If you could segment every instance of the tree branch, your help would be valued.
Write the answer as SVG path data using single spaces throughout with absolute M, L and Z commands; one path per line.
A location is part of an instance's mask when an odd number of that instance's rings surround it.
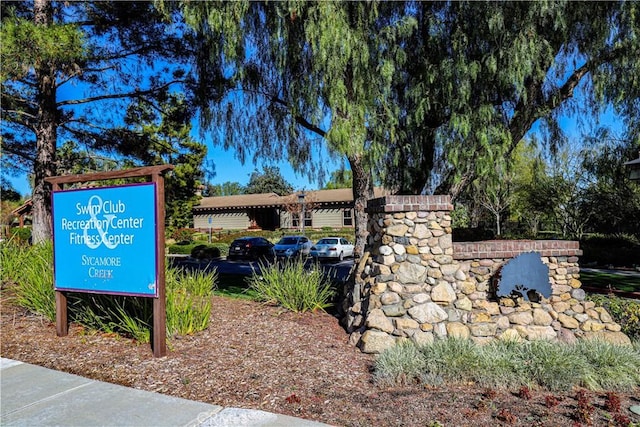
M 292 115 L 296 123 L 308 130 L 313 132 L 324 138 L 326 137 L 326 131 L 310 122 L 305 118 L 301 116 L 297 115 Z M 285 106 L 288 110 L 289 104 L 278 97 L 272 96 L 271 100 L 277 104 Z
M 97 101 L 108 99 L 116 99 L 133 98 L 145 95 L 152 94 L 176 84 L 184 83 L 184 80 L 173 80 L 162 85 L 151 89 L 134 91 L 133 92 L 98 96 L 81 99 L 63 101 L 56 104 L 59 107 L 70 105 L 84 104 Z

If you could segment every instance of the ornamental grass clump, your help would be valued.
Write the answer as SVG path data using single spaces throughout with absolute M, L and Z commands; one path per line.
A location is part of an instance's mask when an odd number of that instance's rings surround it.
M 529 386 L 529 382 L 524 374 L 526 367 L 526 347 L 520 342 L 513 340 L 495 340 L 478 348 L 480 355 L 477 362 L 478 366 L 474 377 L 476 381 L 492 388 L 518 388 L 524 386 Z
M 462 339 L 454 339 L 436 340 L 431 344 L 419 347 L 425 362 L 425 371 L 421 379 L 430 384 L 437 384 L 441 382 L 464 383 L 474 380 L 474 376 L 479 366 L 480 354 L 480 348 L 471 341 Z
M 13 291 L 18 305 L 54 323 L 56 312 L 53 270 L 53 247 L 50 242 L 31 246 L 18 244 L 11 241 L 0 244 L 0 260 L 2 268 L 2 287 Z M 90 329 L 127 336 L 141 342 L 149 342 L 151 326 L 153 318 L 153 298 L 67 292 L 68 300 L 69 320 Z M 210 320 L 211 298 L 217 282 L 217 274 L 216 270 L 185 271 L 170 267 L 166 269 L 166 292 L 167 332 L 170 336 L 190 334 L 207 328 Z
M 36 314 L 41 315 L 50 321 L 54 321 L 56 316 L 55 299 L 55 293 L 53 289 L 53 246 L 50 242 L 34 245 L 24 245 L 12 242 L 2 243 L 1 251 L 2 255 L 2 279 L 3 285 L 11 283 L 15 285 L 17 304 Z
M 374 378 L 377 383 L 382 385 L 389 386 L 397 384 L 407 384 L 418 380 L 424 373 L 426 369 L 426 362 L 417 346 L 410 343 L 403 343 L 403 344 L 393 347 L 381 354 L 376 361 L 376 369 L 374 373 Z
M 572 345 L 545 341 L 496 341 L 480 346 L 469 340 L 443 339 L 424 346 L 418 346 L 408 343 L 390 348 L 378 356 L 374 368 L 374 378 L 382 384 L 386 385 L 414 380 L 430 384 L 453 383 L 476 383 L 488 387 L 518 389 L 527 388 L 540 388 L 554 391 L 569 390 L 575 387 L 585 387 L 591 390 L 633 390 L 640 385 L 640 353 L 637 346 L 623 346 L 595 340 L 581 340 Z
M 299 257 L 285 262 L 276 262 L 270 265 L 260 264 L 260 269 L 247 279 L 248 284 L 256 293 L 258 299 L 265 302 L 277 304 L 293 312 L 301 312 L 323 310 L 332 305 L 331 299 L 335 293 L 331 286 L 330 279 L 325 276 L 317 264 L 309 269 L 305 269 L 305 261 Z
M 587 361 L 587 368 L 583 378 L 583 386 L 593 390 L 630 390 L 640 385 L 640 352 L 637 346 L 618 346 L 604 341 L 591 339 L 579 341 L 573 346 L 576 352 Z
M 530 382 L 551 391 L 568 390 L 574 385 L 579 384 L 584 375 L 587 371 L 588 367 L 585 359 L 576 351 L 574 346 L 542 340 L 535 340 L 522 343 L 525 347 L 523 353 L 525 370 L 524 375 Z
M 190 270 L 169 268 L 166 275 L 167 299 L 167 330 L 170 335 L 188 335 L 206 329 L 209 324 L 211 313 L 211 297 L 216 286 L 218 278 L 217 270 Z

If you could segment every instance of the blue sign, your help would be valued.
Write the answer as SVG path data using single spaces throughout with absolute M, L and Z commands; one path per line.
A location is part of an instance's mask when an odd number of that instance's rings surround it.
M 54 279 L 55 290 L 147 296 L 157 296 L 157 269 L 156 190 L 155 183 L 147 183 L 112 187 L 59 191 L 53 192 Z

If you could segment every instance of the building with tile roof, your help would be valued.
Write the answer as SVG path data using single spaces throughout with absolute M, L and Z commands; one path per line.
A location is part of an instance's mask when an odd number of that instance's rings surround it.
M 289 229 L 297 229 L 301 227 L 302 209 L 304 205 L 304 228 L 318 228 L 326 227 L 337 228 L 354 228 L 353 210 L 354 202 L 351 188 L 329 190 L 320 190 L 295 193 L 285 196 L 280 196 L 274 193 L 251 194 L 228 196 L 204 197 L 199 204 L 193 208 L 194 228 L 203 229 L 211 228 L 216 229 L 255 229 L 274 230 L 282 228 Z M 389 193 L 377 187 L 374 191 L 375 198 Z M 301 197 L 304 193 L 304 203 L 301 203 Z

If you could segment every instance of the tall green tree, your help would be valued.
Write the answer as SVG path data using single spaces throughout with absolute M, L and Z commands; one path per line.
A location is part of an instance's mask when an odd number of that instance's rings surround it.
M 2 59 L 1 83 L 3 172 L 18 169 L 33 175 L 33 238 L 36 243 L 51 238 L 50 190 L 44 179 L 57 174 L 56 149 L 58 142 L 72 140 L 83 146 L 100 149 L 107 148 L 124 151 L 133 147 L 126 143 L 133 139 L 135 132 L 122 126 L 124 112 L 131 101 L 143 98 L 148 102 L 165 99 L 172 87 L 187 83 L 185 71 L 190 65 L 193 52 L 199 46 L 182 29 L 180 21 L 173 20 L 170 26 L 149 2 L 68 2 L 44 0 L 29 2 L 2 1 L 1 55 Z
M 609 105 L 623 118 L 625 126 L 638 132 L 640 99 L 640 85 L 638 81 L 640 45 L 639 38 L 638 2 L 484 2 L 411 2 L 406 10 L 417 19 L 417 30 L 404 42 L 408 45 L 406 67 L 394 75 L 394 93 L 403 125 L 402 136 L 389 146 L 388 157 L 380 166 L 388 186 L 414 193 L 432 190 L 457 196 L 478 177 L 495 180 L 494 165 L 504 162 L 536 122 L 545 130 L 549 143 L 558 144 L 566 139 L 558 120 L 566 113 L 584 122 L 592 121 Z M 384 168 L 385 164 L 404 167 Z
M 532 194 L 536 191 L 535 187 L 546 180 L 548 169 L 540 148 L 541 141 L 536 138 L 533 138 L 522 141 L 514 152 L 511 159 L 515 176 L 513 182 L 513 199 L 512 206 L 510 210 L 510 219 L 515 223 L 521 225 L 529 236 L 535 238 L 543 225 L 548 212 L 538 209 L 539 205 L 536 200 L 532 198 Z
M 293 187 L 284 178 L 281 174 L 279 168 L 272 166 L 265 166 L 262 172 L 255 170 L 250 176 L 249 182 L 245 188 L 244 193 L 247 194 L 275 193 L 281 196 L 290 195 L 293 191 Z
M 245 187 L 238 182 L 226 181 L 220 184 L 211 184 L 209 183 L 205 184 L 203 191 L 203 196 L 206 197 L 223 196 L 238 195 L 245 194 Z
M 588 227 L 590 231 L 605 233 L 629 233 L 640 237 L 640 185 L 636 182 L 632 182 L 629 178 L 629 171 L 625 168 L 624 163 L 637 158 L 640 152 L 640 141 L 635 141 L 627 135 L 616 135 L 607 128 L 601 128 L 590 137 L 590 148 L 584 152 L 582 164 L 587 177 L 587 181 L 583 195 L 583 203 L 588 216 Z
M 288 159 L 297 170 L 319 178 L 323 176 L 323 159 L 314 157 L 322 146 L 346 159 L 352 172 L 355 207 L 356 253 L 362 254 L 367 233 L 365 208 L 367 199 L 373 195 L 374 162 L 383 155 L 385 140 L 395 137 L 395 108 L 388 103 L 392 76 L 404 59 L 399 39 L 412 29 L 413 17 L 399 15 L 393 3 L 327 2 L 286 1 L 273 3 L 252 3 L 220 4 L 183 2 L 182 7 L 187 19 L 202 36 L 216 41 L 243 40 L 235 43 L 225 52 L 227 59 L 233 63 L 238 91 L 231 97 L 208 101 L 205 125 L 224 128 L 220 143 L 236 149 L 242 160 L 248 151 L 269 159 Z M 241 49 L 245 46 L 251 46 L 246 52 Z
M 341 169 L 331 173 L 329 181 L 325 184 L 324 188 L 327 189 L 352 188 L 353 184 L 352 174 L 350 170 L 345 169 Z
M 232 98 L 207 97 L 208 124 L 225 127 L 220 143 L 237 149 L 241 158 L 251 151 L 268 158 L 288 158 L 294 166 L 317 174 L 310 157 L 319 143 L 327 146 L 331 152 L 346 158 L 352 171 L 356 218 L 357 253 L 361 253 L 366 235 L 365 205 L 374 179 L 380 176 L 388 187 L 402 192 L 421 193 L 427 191 L 448 192 L 456 198 L 478 178 L 496 181 L 495 166 L 504 162 L 535 123 L 540 123 L 554 143 L 564 140 L 557 120 L 566 112 L 587 119 L 611 104 L 629 127 L 638 129 L 638 18 L 638 2 L 456 2 L 286 2 L 270 3 L 182 3 L 189 22 L 213 45 L 223 39 L 226 50 L 217 49 L 200 63 L 210 66 L 228 61 L 220 72 L 236 83 L 238 91 Z
M 204 180 L 203 164 L 207 153 L 206 146 L 192 138 L 192 112 L 183 95 L 174 93 L 157 103 L 143 100 L 131 105 L 125 117 L 125 129 L 133 131 L 136 138 L 128 138 L 125 151 L 120 145 L 120 155 L 126 152 L 125 161 L 132 166 L 172 164 L 176 167 L 165 179 L 165 225 L 178 228 L 191 226 L 193 221 L 192 207 L 199 202 L 200 197 L 197 193 Z

